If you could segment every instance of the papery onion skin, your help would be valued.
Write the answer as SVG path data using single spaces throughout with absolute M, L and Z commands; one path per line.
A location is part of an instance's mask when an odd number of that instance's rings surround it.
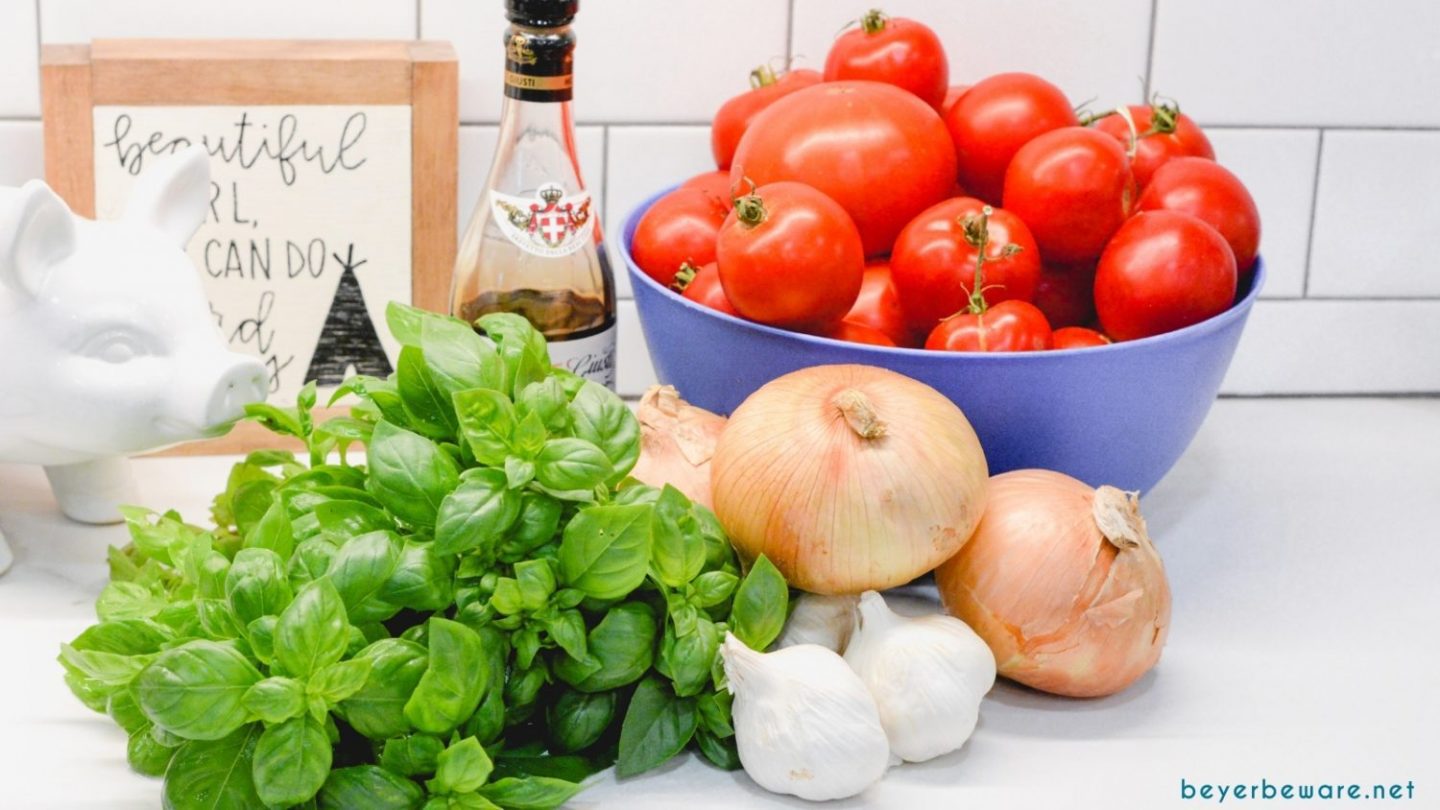
M 968 545 L 936 571 L 936 582 L 947 611 L 968 623 L 994 651 L 1000 675 L 1040 690 L 1070 697 L 1096 697 L 1116 693 L 1131 685 L 1158 662 L 1168 631 L 1172 599 L 1160 557 L 1146 531 L 1135 496 L 1107 486 L 1096 490 L 1069 476 L 1047 470 L 1020 470 L 992 477 L 986 514 Z M 1096 522 L 1097 515 L 1105 520 L 1106 532 Z
M 717 446 L 711 469 L 713 508 L 739 553 L 751 559 L 764 552 L 794 587 L 820 594 L 854 594 L 908 583 L 951 556 L 968 540 L 985 508 L 988 472 L 981 444 L 962 411 L 930 386 L 885 369 L 856 364 L 809 367 L 774 380 L 759 389 L 734 412 Z
M 651 386 L 641 398 L 635 412 L 641 427 L 641 455 L 630 475 L 639 481 L 658 488 L 670 483 L 692 500 L 708 507 L 711 503 L 710 468 L 716 443 L 727 422 L 725 418 L 684 402 L 674 386 Z

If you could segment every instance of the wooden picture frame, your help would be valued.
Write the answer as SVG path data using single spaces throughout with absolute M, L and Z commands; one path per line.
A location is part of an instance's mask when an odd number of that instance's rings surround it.
M 417 307 L 444 312 L 457 243 L 458 61 L 450 43 L 429 41 L 312 41 L 107 39 L 85 44 L 44 45 L 40 56 L 46 181 L 79 215 L 96 216 L 95 107 L 177 107 L 299 105 L 402 105 L 410 107 L 411 299 Z M 239 453 L 262 447 L 281 447 L 287 443 L 255 424 L 244 421 L 223 438 L 183 445 L 165 453 L 201 455 Z

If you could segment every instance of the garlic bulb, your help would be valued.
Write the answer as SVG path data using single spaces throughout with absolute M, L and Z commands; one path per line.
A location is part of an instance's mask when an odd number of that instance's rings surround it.
M 772 649 L 781 649 L 802 644 L 815 644 L 843 655 L 855 625 L 858 598 L 852 595 L 832 596 L 802 593 L 796 601 L 796 605 L 785 625 L 781 635 Z
M 964 621 L 942 614 L 908 618 L 892 612 L 878 592 L 868 591 L 859 598 L 859 624 L 843 657 L 873 694 L 892 752 L 906 761 L 923 761 L 960 748 L 974 731 L 982 698 L 996 682 L 996 661 L 985 643 Z
M 882 777 L 889 764 L 890 752 L 874 699 L 859 678 L 838 654 L 817 645 L 803 644 L 770 653 L 756 652 L 728 632 L 720 650 L 730 690 L 734 695 L 732 712 L 739 758 L 746 772 L 756 783 L 773 792 L 791 794 L 810 800 L 838 799 L 858 794 Z

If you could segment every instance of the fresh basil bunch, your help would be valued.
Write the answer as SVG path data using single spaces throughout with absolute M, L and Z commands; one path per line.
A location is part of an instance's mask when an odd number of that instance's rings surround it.
M 212 508 L 213 530 L 188 525 L 176 514 L 127 509 L 132 544 L 109 552 L 111 579 L 95 605 L 100 621 L 61 649 L 66 682 L 85 705 L 110 715 L 129 735 L 128 759 L 137 772 L 163 776 L 166 808 L 550 808 L 564 803 L 589 775 L 614 763 L 621 777 L 641 773 L 693 746 L 718 767 L 738 768 L 729 700 L 716 652 L 727 628 L 758 649 L 777 637 L 787 611 L 788 587 L 763 556 L 744 578 L 715 515 L 671 487 L 656 489 L 625 478 L 639 455 L 639 426 L 628 407 L 607 389 L 550 365 L 544 339 L 522 317 L 493 313 L 476 322 L 484 336 L 460 321 L 393 304 L 386 320 L 403 348 L 391 378 L 352 377 L 337 392 L 358 398 L 349 415 L 315 423 L 316 391 L 307 386 L 294 408 L 252 405 L 249 417 L 306 444 L 308 464 L 285 452 L 257 452 L 235 466 Z M 366 449 L 365 466 L 349 463 L 346 452 L 358 443 Z

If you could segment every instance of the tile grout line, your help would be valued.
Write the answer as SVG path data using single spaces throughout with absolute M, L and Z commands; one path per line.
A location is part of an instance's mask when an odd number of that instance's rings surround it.
M 1159 0 L 1151 0 L 1151 11 L 1149 23 L 1149 33 L 1145 72 L 1142 88 L 1143 92 L 1142 104 L 1149 103 L 1152 91 L 1153 69 Z
M 415 39 L 419 41 L 422 37 L 422 7 L 424 0 L 415 0 Z
M 794 57 L 793 50 L 794 42 L 793 38 L 794 34 L 795 0 L 788 0 L 787 5 L 787 12 L 785 34 L 785 68 L 787 71 L 791 68 Z
M 1313 244 L 1315 236 L 1315 224 L 1317 216 L 1320 179 L 1325 138 L 1325 129 L 1321 128 L 1318 133 L 1316 156 L 1312 178 L 1312 186 L 1311 205 L 1307 230 L 1307 240 L 1304 267 L 1304 273 L 1302 279 L 1302 298 L 1309 298 L 1311 267 L 1313 256 Z

